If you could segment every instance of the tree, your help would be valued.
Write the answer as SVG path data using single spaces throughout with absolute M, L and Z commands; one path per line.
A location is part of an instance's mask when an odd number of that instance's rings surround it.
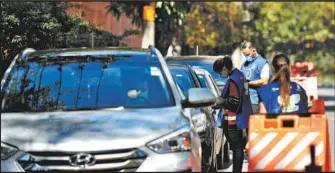
M 244 15 L 242 12 L 241 7 L 235 2 L 198 2 L 194 3 L 190 11 L 186 16 L 186 21 L 184 27 L 185 31 L 186 43 L 190 48 L 194 48 L 197 44 L 200 49 L 200 54 L 213 54 L 232 53 L 236 45 L 240 44 L 243 39 L 242 30 L 242 22 Z
M 305 44 L 311 42 L 324 44 L 327 40 L 335 38 L 335 20 L 331 14 L 334 14 L 335 6 L 334 8 L 334 3 L 316 2 L 294 3 L 290 2 L 272 3 L 259 3 L 259 17 L 255 21 L 255 30 L 258 32 L 261 39 L 266 39 L 266 50 L 269 51 L 275 49 L 281 49 L 283 45 L 281 44 L 293 43 L 299 45 L 304 44 L 305 49 L 313 45 Z M 299 50 L 289 48 L 289 53 L 297 53 Z
M 64 2 L 18 2 L 2 1 L 0 4 L 1 17 L 0 15 L 0 41 L 1 61 L 5 68 L 1 68 L 1 74 L 2 74 L 14 56 L 25 48 L 30 47 L 36 49 L 63 48 L 76 47 L 91 47 L 91 34 L 93 33 L 95 38 L 94 41 L 95 46 L 117 46 L 121 45 L 121 40 L 125 37 L 130 35 L 139 34 L 135 31 L 126 31 L 124 35 L 116 36 L 106 31 L 101 30 L 88 22 L 80 19 L 80 17 L 75 15 L 67 14 L 65 9 L 71 6 L 71 4 Z
M 335 56 L 335 20 L 334 16 L 335 12 L 335 4 L 332 2 L 305 2 L 301 3 L 285 2 L 261 2 L 247 9 L 255 16 L 248 25 L 250 37 L 252 41 L 259 43 L 258 45 L 267 52 L 275 51 L 276 52 L 282 52 L 291 56 L 293 61 L 297 60 L 306 61 L 312 61 L 316 66 L 319 72 L 319 76 L 321 77 L 328 73 L 334 73 L 335 69 L 334 65 L 335 61 L 333 57 Z
M 171 44 L 173 36 L 180 31 L 184 22 L 184 18 L 186 13 L 190 10 L 192 3 L 188 2 L 176 2 L 171 1 L 171 2 L 155 2 L 156 9 L 155 30 L 155 43 L 156 47 L 162 51 L 162 55 L 167 52 L 161 50 L 167 50 L 167 47 Z M 142 18 L 143 11 L 143 7 L 150 4 L 150 2 L 126 1 L 113 1 L 107 8 L 112 14 L 119 18 L 123 12 L 128 17 L 132 19 L 133 24 L 140 26 L 142 26 L 143 21 Z

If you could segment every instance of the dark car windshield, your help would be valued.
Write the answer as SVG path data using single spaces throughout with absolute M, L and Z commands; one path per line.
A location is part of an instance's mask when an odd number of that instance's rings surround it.
M 207 70 L 213 77 L 218 85 L 224 85 L 227 79 L 221 76 L 212 70 L 214 61 L 204 61 L 200 59 L 198 60 L 183 60 L 177 61 L 179 60 L 168 61 L 172 63 L 184 64 L 189 65 L 194 68 L 201 68 Z
M 102 108 L 113 108 L 122 106 L 126 108 L 148 108 L 165 107 L 174 105 L 174 101 L 171 94 L 172 94 L 158 61 L 153 62 L 149 61 L 145 61 L 145 57 L 140 61 L 135 61 L 130 57 L 109 61 L 87 61 L 82 62 L 76 61 L 61 61 L 61 63 L 53 63 L 34 61 L 13 68 L 2 92 L 3 97 L 2 108 L 2 112 L 42 111 L 65 110 L 97 109 Z
M 169 66 L 169 68 L 175 81 L 182 91 L 184 95 L 184 96 L 188 97 L 188 90 L 191 88 L 195 88 L 196 86 L 195 82 L 193 80 L 192 75 L 188 68 L 180 66 Z

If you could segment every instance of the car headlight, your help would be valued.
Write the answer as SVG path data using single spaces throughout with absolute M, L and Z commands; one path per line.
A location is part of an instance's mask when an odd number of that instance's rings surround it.
M 204 132 L 206 128 L 206 115 L 202 113 L 198 113 L 200 114 L 196 114 L 192 116 L 192 120 L 193 122 L 197 133 Z
M 1 160 L 5 160 L 14 155 L 18 150 L 18 148 L 11 146 L 2 142 L 1 143 Z
M 181 128 L 162 137 L 153 141 L 149 142 L 147 145 L 148 148 L 160 154 L 175 152 L 188 151 L 190 151 L 191 147 L 191 141 L 190 128 L 187 126 L 185 126 Z

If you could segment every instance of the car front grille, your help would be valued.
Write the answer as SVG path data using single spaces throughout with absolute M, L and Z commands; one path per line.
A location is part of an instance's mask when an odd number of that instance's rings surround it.
M 139 166 L 143 163 L 147 155 L 143 152 L 137 149 L 126 149 L 122 150 L 118 150 L 102 152 L 85 152 L 86 156 L 88 154 L 94 158 L 94 162 L 89 165 L 73 165 L 70 160 L 76 155 L 80 152 L 73 153 L 57 152 L 29 152 L 18 159 L 18 162 L 24 170 L 28 172 L 49 171 L 70 171 L 83 172 L 87 171 L 96 172 L 132 172 L 136 171 Z

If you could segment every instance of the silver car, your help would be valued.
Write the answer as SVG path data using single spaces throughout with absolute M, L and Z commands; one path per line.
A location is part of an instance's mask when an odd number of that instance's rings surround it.
M 37 51 L 30 49 L 25 50 L 15 58 L 5 74 L 1 84 L 2 107 L 1 118 L 1 171 L 11 172 L 58 171 L 126 172 L 131 171 L 201 171 L 201 142 L 192 122 L 193 107 L 207 107 L 214 104 L 215 98 L 208 89 L 200 88 L 190 89 L 187 99 L 180 93 L 162 56 L 156 48 L 144 49 L 126 49 L 114 48 L 88 49 L 68 49 Z

